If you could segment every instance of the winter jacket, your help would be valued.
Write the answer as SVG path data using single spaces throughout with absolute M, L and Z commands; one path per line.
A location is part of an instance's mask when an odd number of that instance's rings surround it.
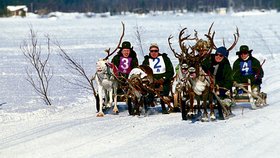
M 215 54 L 211 54 L 211 56 L 203 61 L 202 66 L 203 70 L 207 73 L 209 72 L 213 75 L 215 76 L 215 84 L 219 86 L 220 87 L 227 88 L 225 89 L 231 90 L 232 84 L 232 69 L 230 65 L 229 61 L 225 56 L 223 59 L 220 63 L 217 63 L 215 60 Z M 216 73 L 215 71 L 215 67 L 217 67 Z
M 240 57 L 234 62 L 233 67 L 233 79 L 238 83 L 247 83 L 248 81 L 248 79 L 250 79 L 252 84 L 256 85 L 260 85 L 262 83 L 262 79 L 264 75 L 264 73 L 259 61 L 255 58 L 250 55 L 248 59 L 244 61 Z
M 118 54 L 114 56 L 111 62 L 117 67 L 120 74 L 126 78 L 128 78 L 128 76 L 130 72 L 132 69 L 137 67 L 138 65 L 138 61 L 136 53 L 133 49 L 129 49 L 131 50 L 130 54 L 128 58 L 124 58 L 121 51 L 122 51 L 122 49 L 117 53 Z
M 170 59 L 167 55 L 166 53 L 159 53 L 159 55 L 157 58 L 153 59 L 150 55 L 146 55 L 142 64 L 143 65 L 147 65 L 151 67 L 153 71 L 153 77 L 157 80 L 162 80 L 162 78 L 164 82 L 163 85 L 163 90 L 161 93 L 161 95 L 166 96 L 168 95 L 170 90 L 170 86 L 171 80 L 174 75 L 174 71 L 172 63 Z

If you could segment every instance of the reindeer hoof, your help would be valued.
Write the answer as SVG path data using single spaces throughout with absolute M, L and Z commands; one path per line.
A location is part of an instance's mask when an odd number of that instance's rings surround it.
M 203 114 L 203 116 L 201 120 L 203 122 L 209 122 L 208 115 L 207 114 Z
M 113 110 L 114 113 L 117 114 L 120 112 L 117 110 Z
M 209 122 L 209 121 L 208 117 L 202 117 L 201 121 L 204 122 Z
M 196 114 L 193 112 L 188 112 L 187 114 L 188 116 L 192 116 Z
M 104 113 L 102 112 L 100 112 L 95 116 L 100 117 L 104 117 Z
M 180 112 L 181 111 L 179 107 L 175 107 L 173 108 L 169 108 L 169 112 Z
M 212 121 L 216 120 L 216 116 L 213 114 L 211 114 L 210 117 L 211 121 Z
M 164 110 L 163 109 L 162 114 L 168 114 L 170 113 L 166 110 Z

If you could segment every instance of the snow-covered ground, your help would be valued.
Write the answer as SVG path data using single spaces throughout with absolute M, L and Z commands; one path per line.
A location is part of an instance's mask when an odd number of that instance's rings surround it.
M 104 18 L 100 17 L 86 18 L 82 16 L 63 16 L 53 19 L 31 17 L 23 18 L 0 18 L 1 31 L 0 36 L 0 103 L 6 102 L 0 109 L 0 158 L 6 158 L 55 157 L 80 158 L 120 157 L 124 158 L 143 157 L 234 157 L 277 157 L 280 153 L 280 122 L 279 107 L 280 95 L 280 68 L 279 64 L 280 40 L 280 13 L 260 14 L 248 14 L 236 14 L 227 15 L 189 14 L 180 14 L 174 15 L 170 14 L 153 16 L 148 15 L 142 16 L 131 15 L 110 17 Z M 82 89 L 77 89 L 62 78 L 71 79 L 75 77 L 68 72 L 64 63 L 59 57 L 54 49 L 50 59 L 50 65 L 55 73 L 51 83 L 50 96 L 53 102 L 53 106 L 49 107 L 43 104 L 26 80 L 25 68 L 30 65 L 25 59 L 20 49 L 23 40 L 28 38 L 30 26 L 36 31 L 43 47 L 46 43 L 44 35 L 48 34 L 51 39 L 59 41 L 62 47 L 66 49 L 69 54 L 82 63 L 88 74 L 94 74 L 97 59 L 105 56 L 104 49 L 109 48 L 114 49 L 121 33 L 121 20 L 125 23 L 126 28 L 124 40 L 129 40 L 137 51 L 140 62 L 143 62 L 143 55 L 147 54 L 148 46 L 151 42 L 158 42 L 161 52 L 167 52 L 176 66 L 177 60 L 168 47 L 167 39 L 171 33 L 174 37 L 173 46 L 178 50 L 177 40 L 178 32 L 185 26 L 191 34 L 195 28 L 201 38 L 207 32 L 211 23 L 215 22 L 213 28 L 216 32 L 215 45 L 221 45 L 223 37 L 227 46 L 231 45 L 236 26 L 239 28 L 240 38 L 238 43 L 229 56 L 231 63 L 236 59 L 235 53 L 241 44 L 247 44 L 253 50 L 253 55 L 261 61 L 267 59 L 263 66 L 265 73 L 262 90 L 268 93 L 268 100 L 269 106 L 256 110 L 244 109 L 236 107 L 232 110 L 235 116 L 227 120 L 203 123 L 197 122 L 193 124 L 188 121 L 181 121 L 181 113 L 172 113 L 168 115 L 156 114 L 145 117 L 138 117 L 128 116 L 126 104 L 119 104 L 121 111 L 119 115 L 108 114 L 103 118 L 96 118 L 95 101 L 91 94 Z M 136 31 L 140 31 L 144 50 L 143 54 L 137 44 Z

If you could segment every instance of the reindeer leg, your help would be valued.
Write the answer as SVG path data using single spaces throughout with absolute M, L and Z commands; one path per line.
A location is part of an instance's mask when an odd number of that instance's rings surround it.
M 113 112 L 116 114 L 120 113 L 119 112 L 117 105 L 117 95 L 114 95 L 114 105 Z
M 162 114 L 169 114 L 167 110 L 166 111 L 166 107 L 164 102 L 161 98 L 160 100 L 160 102 L 162 109 Z
M 208 122 L 209 121 L 208 117 L 207 106 L 207 93 L 205 94 L 203 94 L 203 108 L 204 110 L 202 120 L 204 122 Z
M 196 94 L 192 93 L 190 95 L 190 106 L 189 111 L 187 115 L 189 116 L 193 116 L 194 114 L 194 101 L 195 95 Z
M 210 119 L 213 120 L 211 121 L 216 120 L 216 118 L 214 110 L 213 97 L 213 95 L 210 91 L 209 96 L 209 100 L 210 114 Z M 206 96 L 207 98 L 207 95 Z
M 113 89 L 114 93 L 114 105 L 113 112 L 116 114 L 120 113 L 119 112 L 117 105 L 117 88 L 115 88 Z
M 103 93 L 102 95 L 103 90 L 100 86 L 98 90 L 99 96 L 99 110 L 97 114 L 97 117 L 103 117 L 104 116 L 103 109 Z
M 136 97 L 135 100 L 135 115 L 141 116 L 140 115 L 140 111 L 139 98 Z
M 106 101 L 107 105 L 106 103 L 106 108 L 111 108 L 113 100 L 113 91 L 111 88 L 108 92 L 107 90 L 107 96 L 109 96 L 105 98 L 107 98 L 107 103 Z M 109 98 L 109 102 L 108 100 Z

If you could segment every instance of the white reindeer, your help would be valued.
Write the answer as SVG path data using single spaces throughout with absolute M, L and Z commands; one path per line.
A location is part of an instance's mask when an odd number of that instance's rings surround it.
M 114 114 L 119 112 L 117 106 L 117 91 L 118 83 L 115 75 L 114 74 L 116 73 L 117 69 L 112 63 L 108 62 L 108 58 L 116 52 L 119 48 L 123 37 L 124 37 L 125 27 L 124 23 L 122 21 L 122 33 L 117 46 L 112 52 L 110 52 L 110 48 L 105 50 L 107 54 L 107 56 L 103 59 L 99 59 L 96 64 L 96 68 L 97 70 L 95 74 L 92 79 L 96 80 L 98 88 L 99 104 L 98 112 L 97 117 L 103 117 L 104 115 L 103 110 L 103 98 L 105 98 L 105 102 L 104 103 L 105 107 L 104 108 L 109 108 L 112 106 L 113 98 L 114 96 L 114 106 L 113 110 Z
M 114 74 L 114 70 L 112 65 L 107 60 L 99 59 L 96 64 L 96 70 L 97 70 L 93 78 L 97 83 L 98 88 L 99 102 L 99 110 L 97 116 L 98 117 L 104 117 L 103 108 L 111 108 L 113 100 L 113 96 L 114 98 L 114 106 L 113 111 L 116 115 L 119 112 L 117 106 L 117 88 L 118 84 Z M 105 101 L 103 105 L 103 102 L 103 98 L 105 98 Z

